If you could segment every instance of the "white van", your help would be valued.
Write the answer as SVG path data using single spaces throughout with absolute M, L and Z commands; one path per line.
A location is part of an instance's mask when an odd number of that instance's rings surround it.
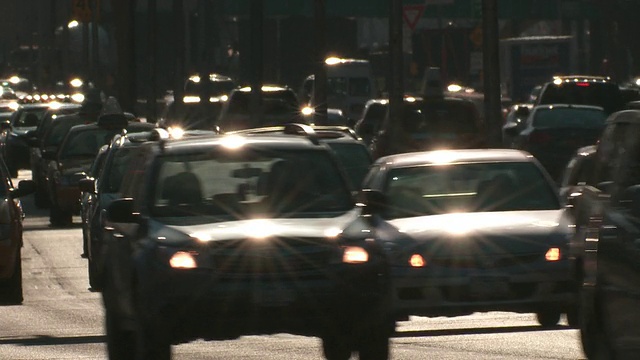
M 333 108 L 342 110 L 343 114 L 349 118 L 354 119 L 360 118 L 363 109 L 367 101 L 378 96 L 375 80 L 372 73 L 371 66 L 368 60 L 356 59 L 348 59 L 331 57 L 325 60 L 327 72 L 327 102 L 328 108 Z M 314 75 L 310 75 L 305 80 L 302 85 L 299 96 L 301 103 L 305 103 L 312 108 L 315 106 L 313 93 L 314 85 Z

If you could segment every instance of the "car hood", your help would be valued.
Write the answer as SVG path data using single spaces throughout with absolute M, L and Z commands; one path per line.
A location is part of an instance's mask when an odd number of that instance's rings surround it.
M 358 217 L 358 211 L 354 209 L 337 217 L 323 218 L 288 218 L 236 220 L 193 225 L 170 225 L 151 219 L 149 223 L 150 237 L 159 239 L 164 243 L 180 243 L 196 239 L 204 242 L 234 240 L 253 238 L 257 239 L 275 237 L 314 239 L 324 239 L 328 240 L 338 237 L 346 227 Z
M 420 249 L 436 256 L 446 256 L 477 253 L 538 253 L 552 246 L 566 248 L 573 229 L 565 210 L 546 210 L 542 211 L 524 211 L 461 213 L 437 215 L 391 220 L 384 234 L 380 234 L 384 241 L 391 244 L 387 247 L 409 251 Z M 397 242 L 392 239 L 402 239 Z

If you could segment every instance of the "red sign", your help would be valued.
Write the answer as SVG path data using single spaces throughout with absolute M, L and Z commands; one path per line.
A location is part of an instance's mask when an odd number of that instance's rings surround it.
M 412 31 L 414 30 L 417 24 L 422 17 L 423 13 L 424 13 L 425 5 L 403 5 L 403 18 L 405 22 Z

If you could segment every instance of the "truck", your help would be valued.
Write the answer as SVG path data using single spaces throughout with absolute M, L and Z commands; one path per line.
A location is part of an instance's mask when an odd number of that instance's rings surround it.
M 534 87 L 552 80 L 553 76 L 571 74 L 576 73 L 577 67 L 576 45 L 573 36 L 530 36 L 526 37 L 506 38 L 500 40 L 500 49 L 501 87 L 504 95 L 516 101 L 526 102 L 531 92 Z

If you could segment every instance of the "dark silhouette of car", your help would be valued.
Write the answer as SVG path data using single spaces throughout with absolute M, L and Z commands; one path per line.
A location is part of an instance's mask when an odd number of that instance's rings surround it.
M 107 207 L 107 220 L 114 229 L 106 243 L 104 297 L 108 355 L 115 359 L 137 347 L 147 359 L 169 359 L 172 345 L 199 339 L 232 339 L 249 334 L 289 333 L 321 337 L 325 356 L 329 359 L 348 359 L 354 350 L 363 359 L 388 359 L 389 340 L 395 325 L 390 310 L 389 281 L 386 255 L 373 235 L 362 230 L 369 227 L 368 218 L 360 215 L 343 172 L 331 151 L 312 137 L 271 134 L 227 134 L 141 144 L 125 175 L 118 198 Z
M 0 133 L 0 150 L 12 177 L 17 178 L 19 169 L 30 169 L 30 162 L 29 143 L 27 137 L 28 132 L 36 129 L 45 113 L 51 105 L 47 103 L 34 103 L 32 104 L 21 104 L 12 114 L 8 128 Z

